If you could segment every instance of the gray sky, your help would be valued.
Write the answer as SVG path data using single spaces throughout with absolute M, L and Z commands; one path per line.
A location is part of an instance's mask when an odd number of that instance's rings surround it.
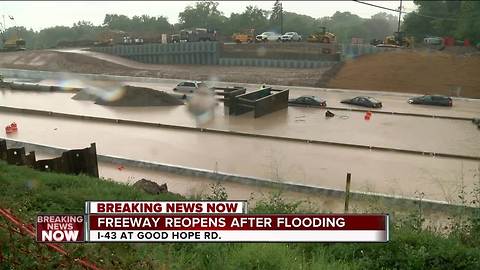
M 83 20 L 89 21 L 96 25 L 102 24 L 105 14 L 109 13 L 126 15 L 130 17 L 137 15 L 164 16 L 168 18 L 170 23 L 178 23 L 178 13 L 184 10 L 186 6 L 193 5 L 196 1 L 0 1 L 0 15 L 5 15 L 7 27 L 13 26 L 6 15 L 14 16 L 16 24 L 37 30 L 58 25 L 71 26 L 76 22 Z M 336 11 L 348 11 L 363 17 L 367 18 L 374 14 L 384 10 L 351 1 L 282 1 L 285 11 L 308 15 L 317 18 L 331 15 Z M 275 1 L 219 1 L 219 9 L 228 17 L 232 12 L 241 13 L 249 5 L 255 5 L 263 9 L 271 9 Z M 398 9 L 399 1 L 367 1 L 370 3 L 394 9 Z M 408 12 L 415 9 L 414 1 L 403 1 L 403 6 Z M 392 14 L 396 13 L 389 11 L 384 11 Z

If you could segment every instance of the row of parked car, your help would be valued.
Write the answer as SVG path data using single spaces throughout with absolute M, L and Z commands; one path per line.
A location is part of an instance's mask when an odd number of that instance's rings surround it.
M 261 34 L 256 36 L 256 40 L 261 42 L 272 41 L 280 41 L 284 42 L 289 41 L 302 41 L 302 37 L 296 32 L 286 32 L 286 33 L 282 35 L 274 32 L 264 32 Z
M 452 100 L 450 97 L 439 95 L 425 95 L 423 96 L 411 97 L 406 101 L 410 104 L 437 105 L 435 106 L 452 106 L 453 104 Z M 382 102 L 375 98 L 368 96 L 358 96 L 356 97 L 342 100 L 341 103 L 354 105 L 371 108 L 382 108 Z M 316 96 L 305 95 L 295 98 L 289 100 L 289 104 L 296 105 L 315 106 L 319 107 L 323 107 L 327 106 L 326 100 Z M 192 93 L 196 90 L 204 85 L 204 83 L 200 81 L 185 81 L 180 83 L 172 89 L 176 92 Z
M 425 105 L 446 106 L 452 106 L 452 100 L 450 97 L 438 95 L 425 95 L 423 96 L 411 97 L 406 101 L 410 104 L 421 104 Z M 375 98 L 367 96 L 358 96 L 356 97 L 342 100 L 341 103 L 354 105 L 371 108 L 382 108 L 382 102 Z M 315 106 L 319 107 L 323 107 L 327 106 L 326 102 L 327 101 L 317 96 L 300 96 L 300 97 L 289 100 L 289 104 L 296 105 Z

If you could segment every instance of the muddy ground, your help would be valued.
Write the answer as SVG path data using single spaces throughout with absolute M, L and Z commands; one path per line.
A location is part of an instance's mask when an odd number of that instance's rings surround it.
M 409 50 L 393 50 L 389 52 L 363 56 L 346 62 L 333 79 L 328 82 L 328 86 L 334 88 L 379 90 L 383 91 L 442 94 L 475 98 L 480 98 L 480 53 L 462 54 L 450 51 L 424 50 L 413 51 Z

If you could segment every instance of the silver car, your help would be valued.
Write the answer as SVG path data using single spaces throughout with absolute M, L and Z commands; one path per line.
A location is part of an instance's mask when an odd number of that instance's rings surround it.
M 177 86 L 173 88 L 173 91 L 175 91 L 187 93 L 192 93 L 197 90 L 201 87 L 204 86 L 204 83 L 200 81 L 182 81 L 184 82 L 180 82 Z
M 281 41 L 301 41 L 302 39 L 302 38 L 298 33 L 294 32 L 286 32 L 285 34 L 281 36 Z
M 264 41 L 262 42 L 271 41 L 279 41 L 280 39 L 280 35 L 274 32 L 264 32 L 261 34 L 256 36 L 256 40 L 259 41 Z

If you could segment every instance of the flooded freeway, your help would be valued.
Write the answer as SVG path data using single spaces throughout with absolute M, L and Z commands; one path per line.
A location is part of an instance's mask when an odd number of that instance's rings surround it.
M 468 121 L 384 114 L 374 114 L 370 120 L 364 120 L 364 113 L 347 111 L 332 110 L 337 116 L 333 118 L 324 118 L 325 110 L 316 108 L 292 107 L 256 119 L 250 114 L 238 116 L 225 116 L 223 104 L 216 106 L 214 119 L 207 124 L 199 125 L 187 110 L 186 106 L 142 107 L 112 107 L 97 105 L 90 101 L 79 101 L 71 99 L 72 93 L 37 93 L 5 90 L 0 93 L 0 106 L 34 109 L 72 114 L 164 124 L 178 126 L 210 128 L 214 129 L 293 138 L 335 142 L 420 151 L 480 157 L 480 133 L 472 123 Z
M 352 190 L 363 191 L 413 197 L 420 192 L 425 192 L 425 198 L 446 201 L 455 201 L 462 186 L 471 191 L 478 180 L 479 161 L 445 158 L 389 152 L 371 151 L 362 149 L 245 137 L 233 135 L 229 136 L 209 133 L 150 127 L 134 126 L 40 116 L 24 115 L 12 113 L 1 113 L 0 125 L 6 125 L 15 120 L 19 127 L 19 133 L 8 136 L 12 139 L 67 148 L 83 148 L 96 141 L 98 153 L 140 160 L 171 164 L 268 179 L 280 182 L 291 182 L 329 188 L 344 189 L 345 174 L 350 171 L 353 175 Z

